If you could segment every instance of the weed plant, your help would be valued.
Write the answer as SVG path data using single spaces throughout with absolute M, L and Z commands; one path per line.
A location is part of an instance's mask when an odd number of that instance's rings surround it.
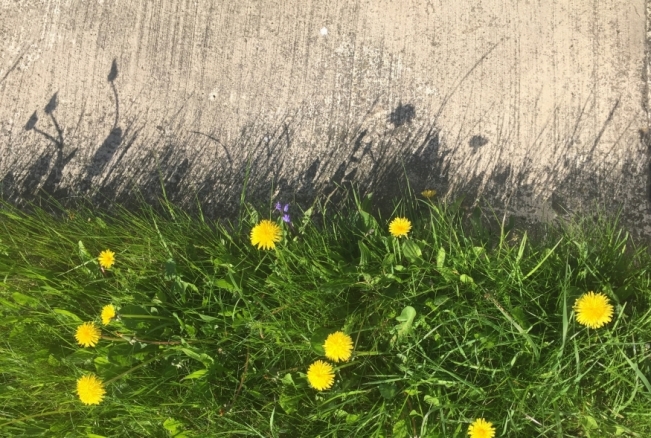
M 498 437 L 558 437 L 651 436 L 650 340 L 651 336 L 649 254 L 608 218 L 586 218 L 561 226 L 546 226 L 534 239 L 488 214 L 406 194 L 389 217 L 379 217 L 370 198 L 352 193 L 338 206 L 318 202 L 303 212 L 298 206 L 257 209 L 243 201 L 236 221 L 212 222 L 189 216 L 167 202 L 165 215 L 145 206 L 137 213 L 119 208 L 110 215 L 83 208 L 53 216 L 39 208 L 27 215 L 4 203 L 0 212 L 0 435 L 5 436 L 108 437 L 237 437 L 467 437 L 469 425 L 481 417 L 492 423 Z M 603 292 L 614 306 L 612 322 L 592 330 L 577 323 L 573 305 L 587 291 Z M 324 355 L 323 340 L 337 330 L 349 334 L 354 345 L 351 360 L 331 363 Z M 261 250 L 251 244 L 250 230 L 263 219 L 271 219 L 283 232 L 274 249 Z M 91 374 L 102 380 L 106 393 L 98 405 L 85 405 L 76 394 L 77 380 Z M 317 392 L 306 379 L 307 368 L 318 359 L 331 364 L 336 372 L 333 386 Z M 95 346 L 84 348 L 77 343 L 75 332 L 83 322 L 93 322 L 102 332 Z M 389 222 L 396 217 L 406 217 L 413 226 L 406 237 L 396 238 L 389 233 Z M 98 255 L 107 249 L 115 252 L 115 262 L 108 269 L 98 263 Z M 113 304 L 118 314 L 104 326 L 100 311 Z

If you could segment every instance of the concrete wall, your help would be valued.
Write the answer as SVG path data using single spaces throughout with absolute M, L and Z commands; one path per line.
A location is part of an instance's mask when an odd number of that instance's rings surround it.
M 161 179 L 171 200 L 190 206 L 196 192 L 208 215 L 229 215 L 237 201 L 249 165 L 251 194 L 269 199 L 272 195 L 304 202 L 333 189 L 333 184 L 354 181 L 387 196 L 394 195 L 407 174 L 413 189 L 436 188 L 443 197 L 455 198 L 461 194 L 529 218 L 549 219 L 566 210 L 592 209 L 594 202 L 612 209 L 623 206 L 628 227 L 651 237 L 648 148 L 640 132 L 647 129 L 646 44 L 646 6 L 644 0 L 479 0 L 456 2 L 444 0 L 227 1 L 205 0 L 0 0 L 0 176 L 5 197 L 20 202 L 42 189 L 64 199 L 85 196 L 125 201 L 133 197 L 132 187 L 141 187 L 150 198 L 160 193 Z

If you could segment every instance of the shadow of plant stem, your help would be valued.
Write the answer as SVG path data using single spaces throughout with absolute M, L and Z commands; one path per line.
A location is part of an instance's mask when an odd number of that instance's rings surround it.
M 43 111 L 48 115 L 58 133 L 56 138 L 48 133 L 36 127 L 38 120 L 38 116 L 36 110 L 32 115 L 25 126 L 25 131 L 33 131 L 37 133 L 53 143 L 56 149 L 56 157 L 53 165 L 43 185 L 43 190 L 48 193 L 53 193 L 56 189 L 61 180 L 64 167 L 73 159 L 77 151 L 77 147 L 67 156 L 63 157 L 64 141 L 64 132 L 55 117 L 54 112 L 58 105 L 58 92 L 55 92 Z

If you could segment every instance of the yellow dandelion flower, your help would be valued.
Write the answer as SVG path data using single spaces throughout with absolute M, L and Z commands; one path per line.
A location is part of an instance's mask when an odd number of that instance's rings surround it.
M 77 380 L 77 392 L 81 402 L 87 405 L 98 405 L 103 399 L 106 392 L 104 388 L 103 382 L 91 373 L 90 375 L 86 375 Z
M 259 249 L 275 249 L 275 243 L 281 241 L 281 230 L 279 226 L 270 220 L 262 220 L 259 224 L 254 227 L 251 232 L 251 243 Z
M 334 373 L 332 365 L 324 361 L 318 360 L 308 367 L 307 376 L 310 385 L 315 389 L 321 391 L 332 387 L 334 380 Z
M 390 223 L 389 228 L 390 233 L 395 237 L 401 237 L 407 235 L 411 228 L 411 223 L 408 219 L 404 218 L 396 218 Z
M 577 322 L 583 325 L 594 329 L 599 328 L 610 322 L 612 319 L 614 311 L 613 307 L 609 302 L 607 296 L 602 293 L 595 293 L 591 291 L 576 299 L 573 309 L 576 313 Z
M 427 189 L 422 192 L 421 193 L 422 196 L 428 199 L 432 199 L 437 194 L 436 190 L 431 189 Z
M 95 326 L 93 322 L 86 322 L 79 326 L 76 332 L 75 337 L 79 344 L 84 347 L 89 347 L 97 345 L 101 335 L 100 329 Z
M 110 304 L 103 307 L 101 313 L 101 317 L 103 325 L 108 325 L 112 319 L 116 317 L 116 311 L 115 307 L 111 304 Z
M 491 422 L 487 422 L 485 419 L 481 418 L 476 420 L 469 426 L 468 431 L 468 435 L 472 438 L 493 438 L 495 435 L 495 430 Z
M 327 337 L 323 346 L 325 351 L 325 356 L 329 359 L 335 362 L 346 361 L 350 359 L 352 353 L 353 345 L 352 338 L 348 335 L 340 331 L 331 334 Z
M 115 262 L 115 253 L 109 250 L 105 250 L 100 253 L 98 259 L 100 265 L 104 268 L 109 269 Z

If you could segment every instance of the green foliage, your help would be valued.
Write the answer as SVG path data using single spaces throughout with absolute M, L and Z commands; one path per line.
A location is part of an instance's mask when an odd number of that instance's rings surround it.
M 403 198 L 389 219 L 373 212 L 372 197 L 353 194 L 342 205 L 314 204 L 302 214 L 292 205 L 292 226 L 243 202 L 237 222 L 208 223 L 167 205 L 169 216 L 162 216 L 145 206 L 138 214 L 121 209 L 111 216 L 84 209 L 65 213 L 58 219 L 38 209 L 28 216 L 5 204 L 0 212 L 0 327 L 3 337 L 0 347 L 0 434 L 10 436 L 285 436 L 462 437 L 472 421 L 481 416 L 494 424 L 500 436 L 649 436 L 651 425 L 647 412 L 651 399 L 649 339 L 651 328 L 649 254 L 607 218 L 578 220 L 563 227 L 547 227 L 534 234 L 487 219 L 479 208 L 465 214 L 460 201 L 451 205 Z M 353 360 L 335 364 L 335 385 L 320 393 L 309 387 L 305 372 L 316 359 L 325 360 L 323 346 L 326 336 L 340 329 L 353 336 Z M 588 290 L 603 291 L 615 305 L 615 320 L 597 331 L 576 324 L 572 308 L 576 298 Z M 250 244 L 249 231 L 261 218 L 272 217 L 283 228 L 283 238 L 272 251 L 259 251 Z M 106 383 L 107 397 L 97 406 L 82 405 L 75 392 L 76 379 L 92 372 Z M 104 336 L 95 347 L 81 348 L 73 338 L 77 326 L 93 320 Z M 408 237 L 397 239 L 388 234 L 388 223 L 394 216 L 408 217 L 413 227 Z M 116 264 L 109 269 L 100 268 L 96 257 L 105 248 L 116 252 Z M 104 326 L 99 313 L 109 303 L 117 308 L 117 316 Z

